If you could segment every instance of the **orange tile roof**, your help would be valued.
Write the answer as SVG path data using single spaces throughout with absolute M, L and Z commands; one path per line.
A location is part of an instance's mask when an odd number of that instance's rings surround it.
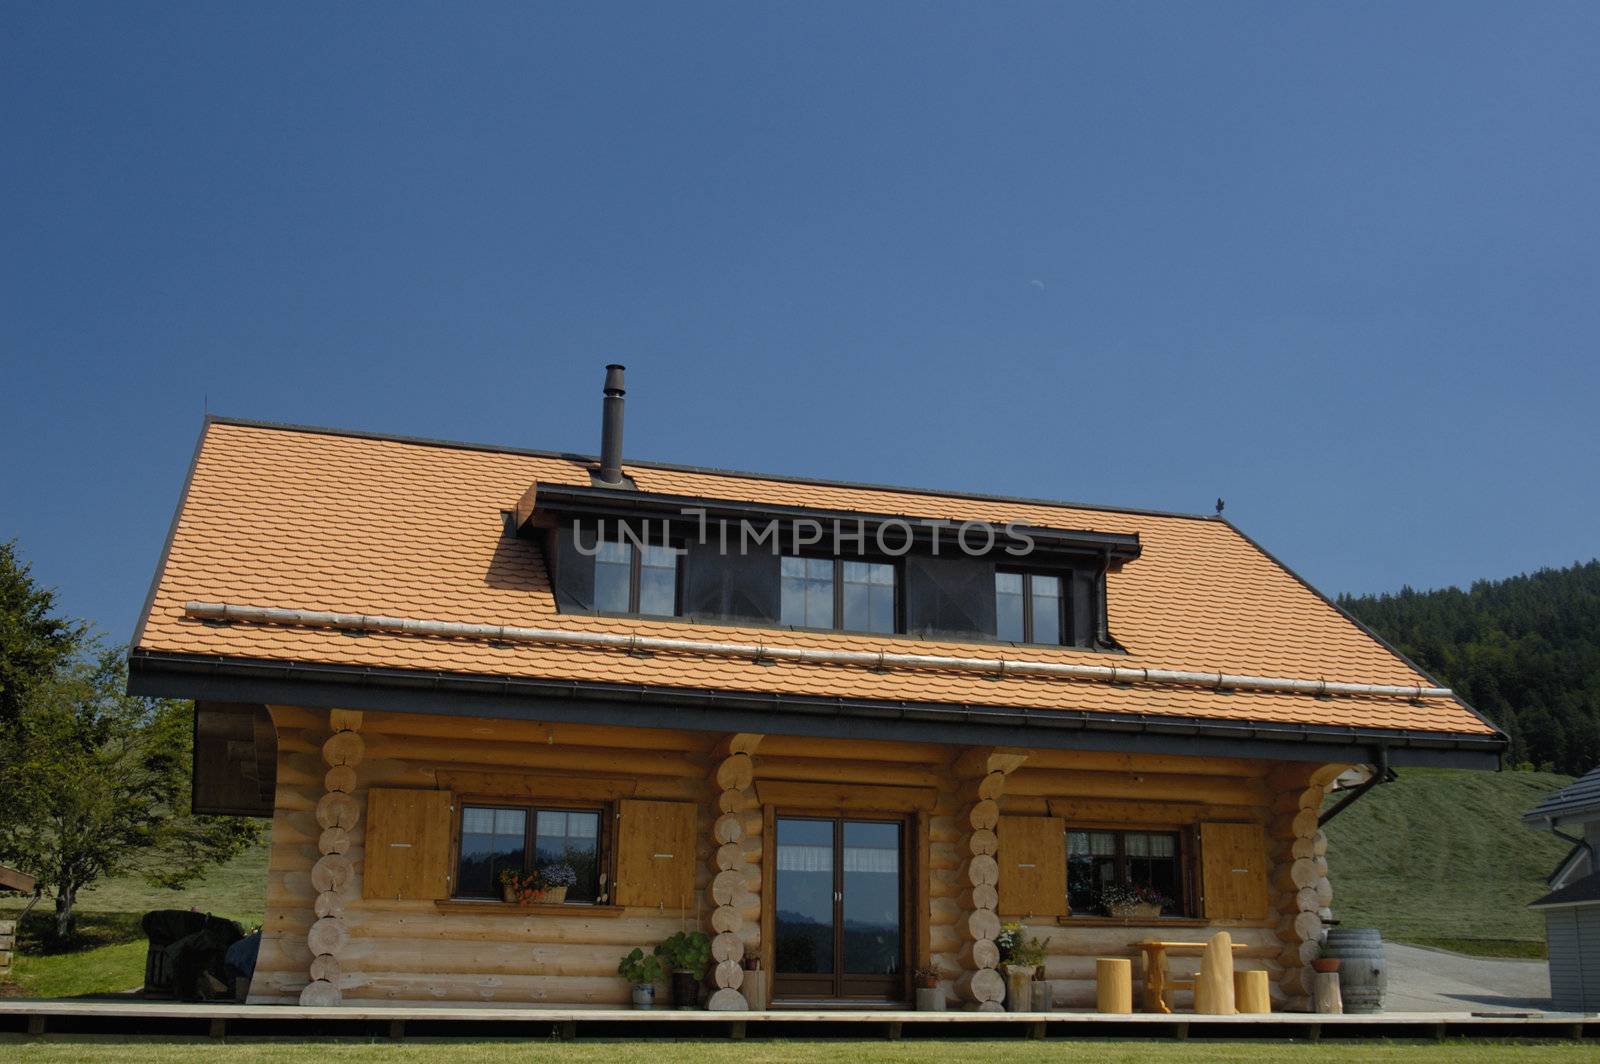
M 576 458 L 216 420 L 209 421 L 135 651 L 750 692 L 1070 710 L 1490 736 L 1494 730 L 1454 698 L 1334 697 L 1017 677 L 996 681 L 968 673 L 793 663 L 758 668 L 741 659 L 670 653 L 638 658 L 608 650 L 376 634 L 358 639 L 327 629 L 252 624 L 210 625 L 185 617 L 186 601 L 398 616 L 420 619 L 751 642 L 754 630 L 689 622 L 606 618 L 557 613 L 540 549 L 533 541 L 505 536 L 501 517 L 534 481 L 589 485 L 589 464 Z M 1117 665 L 1408 686 L 1433 685 L 1228 524 L 1217 519 L 760 477 L 628 463 L 626 473 L 646 492 L 875 513 L 1140 534 L 1143 556 L 1109 578 L 1109 629 L 1128 650 Z M 767 644 L 980 657 L 997 657 L 998 645 L 762 629 L 758 640 Z M 1090 651 L 1031 646 L 1009 657 L 1106 665 L 1108 656 Z

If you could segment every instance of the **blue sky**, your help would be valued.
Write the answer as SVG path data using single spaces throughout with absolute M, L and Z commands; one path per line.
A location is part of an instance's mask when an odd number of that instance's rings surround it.
M 125 639 L 146 591 L 205 409 L 229 415 L 556 449 L 596 448 L 602 365 L 629 364 L 628 455 L 640 458 L 1198 512 L 1225 495 L 1228 515 L 1327 592 L 1447 585 L 1596 555 L 1600 309 L 1600 6 L 1592 4 L 775 4 L 0 4 L 0 234 L 0 539 L 13 537 L 66 607 Z

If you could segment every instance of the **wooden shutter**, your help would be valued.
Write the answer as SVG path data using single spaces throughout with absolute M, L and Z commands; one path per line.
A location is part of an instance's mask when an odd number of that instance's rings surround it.
M 453 811 L 453 797 L 450 791 L 432 790 L 371 789 L 368 795 L 362 897 L 409 900 L 435 900 L 450 897 L 455 876 L 451 867 Z
M 1065 821 L 1059 818 L 1031 816 L 1001 816 L 998 823 L 999 913 L 1006 915 L 1029 916 L 1061 916 L 1067 913 L 1066 884 Z
M 692 908 L 694 900 L 696 807 L 691 803 L 627 799 L 618 803 L 617 864 L 615 903 L 622 906 L 647 906 L 678 910 Z
M 1206 918 L 1212 919 L 1265 919 L 1268 915 L 1269 897 L 1263 828 L 1254 823 L 1203 823 L 1200 827 L 1200 853 Z

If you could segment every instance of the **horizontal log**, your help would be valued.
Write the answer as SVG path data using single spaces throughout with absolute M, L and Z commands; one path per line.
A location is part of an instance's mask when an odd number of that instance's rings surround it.
M 321 827 L 326 828 L 335 826 L 349 829 L 355 826 L 360 816 L 361 808 L 358 802 L 350 794 L 339 792 L 325 794 L 316 804 L 316 819 Z
M 1046 804 L 1050 815 L 1062 818 L 1076 825 L 1106 825 L 1123 826 L 1133 824 L 1174 827 L 1184 827 L 1203 820 L 1261 821 L 1265 814 L 1259 806 L 1214 804 L 1176 801 L 1139 801 L 1114 799 L 1050 798 Z M 1021 799 L 1012 796 L 1007 798 L 1005 805 L 1008 812 L 1022 812 L 1012 806 Z
M 1260 806 L 1266 802 L 1267 792 L 1257 781 L 1208 776 L 1075 772 L 1024 767 L 1006 780 L 1006 796 L 1043 796 L 1049 798 L 1075 798 L 1190 801 L 1208 804 Z
M 355 874 L 354 865 L 350 857 L 343 854 L 328 854 L 321 857 L 313 866 L 310 873 L 310 878 L 313 889 L 320 893 L 332 891 L 341 891 L 350 884 Z
M 341 979 L 342 973 L 340 961 L 334 956 L 327 954 L 314 956 L 309 966 L 309 976 L 312 981 L 325 981 L 337 985 Z
M 970 886 L 957 897 L 957 904 L 963 910 L 985 909 L 996 910 L 998 905 L 998 893 L 997 886 L 993 884 L 981 884 L 974 886 Z
M 1289 915 L 1304 911 L 1315 911 L 1318 907 L 1316 892 L 1313 887 L 1306 887 L 1293 891 L 1281 892 L 1278 896 L 1277 911 Z
M 729 961 L 739 962 L 744 956 L 744 943 L 735 933 L 718 933 L 712 940 L 712 958 L 718 962 Z
M 965 924 L 968 938 L 972 940 L 993 939 L 999 934 L 1001 922 L 997 914 L 990 910 L 975 910 L 967 913 Z
M 366 744 L 359 732 L 341 731 L 332 735 L 323 743 L 321 752 L 324 762 L 330 766 L 358 766 L 366 753 Z
M 318 839 L 318 848 L 322 854 L 343 854 L 349 851 L 354 843 L 348 829 L 336 826 L 322 830 Z
M 1301 912 L 1285 919 L 1279 925 L 1277 930 L 1278 938 L 1290 943 L 1319 939 L 1323 927 L 1322 922 L 1315 912 Z
M 341 709 L 335 709 L 329 710 L 329 729 L 333 732 L 361 730 L 363 722 L 363 712 L 359 710 Z
M 1330 907 L 1333 899 L 1333 890 L 1330 879 L 1326 876 L 1319 878 L 1312 888 L 1316 899 L 1316 908 L 1320 910 Z
M 999 810 L 997 802 L 992 799 L 982 799 L 974 803 L 966 818 L 967 825 L 974 831 L 983 830 L 992 830 L 998 824 Z
M 1276 868 L 1272 880 L 1273 886 L 1280 891 L 1289 892 L 1313 886 L 1318 878 L 1317 870 L 1312 860 L 1303 858 L 1291 861 Z
M 752 758 L 746 753 L 735 753 L 722 760 L 716 767 L 714 777 L 717 787 L 722 790 L 741 790 L 750 786 L 754 777 L 754 768 Z
M 985 938 L 973 940 L 966 943 L 957 955 L 957 962 L 962 970 L 973 970 L 985 968 L 996 968 L 1000 961 L 999 948 L 993 940 Z
M 1136 753 L 1116 753 L 1099 751 L 1036 749 L 1031 751 L 1022 769 L 1061 769 L 1118 774 L 1212 775 L 1234 778 L 1263 779 L 1273 763 L 1259 760 Z
M 323 776 L 323 789 L 327 792 L 351 792 L 356 789 L 357 781 L 357 775 L 354 766 L 340 764 L 329 768 Z M 280 786 L 284 780 L 280 774 L 279 779 Z
M 1004 998 L 1004 979 L 995 969 L 986 968 L 973 971 L 965 971 L 955 980 L 955 989 L 962 999 L 979 1003 L 998 1002 Z
M 324 954 L 338 955 L 349 940 L 349 931 L 343 919 L 335 917 L 325 917 L 316 921 L 307 933 L 307 944 L 312 953 L 317 955 Z
M 737 814 L 723 814 L 712 824 L 712 838 L 718 845 L 739 842 L 745 837 L 744 825 L 741 816 Z
M 300 1005 L 306 1007 L 331 1007 L 341 1005 L 342 997 L 339 988 L 330 982 L 322 981 L 316 981 L 308 984 L 301 992 L 298 999 Z
M 743 985 L 743 967 L 737 960 L 719 961 L 715 966 L 713 972 L 713 981 L 716 987 L 737 990 Z
M 747 1011 L 749 1007 L 747 1000 L 739 990 L 731 988 L 722 988 L 713 993 L 708 1000 L 706 1007 L 708 1011 Z
M 460 737 L 432 737 L 366 732 L 368 757 L 471 770 L 475 765 L 484 768 L 514 768 L 519 772 L 535 776 L 550 770 L 586 773 L 617 777 L 656 776 L 704 781 L 706 772 L 704 763 L 683 754 L 667 751 L 567 746 L 535 742 L 485 741 Z
M 338 917 L 344 915 L 345 909 L 345 903 L 343 895 L 337 891 L 324 891 L 317 895 L 314 904 L 314 911 L 317 918 L 328 917 Z
M 997 800 L 1005 793 L 1006 785 L 1006 774 L 999 772 L 992 772 L 981 778 L 977 786 L 977 795 L 980 800 Z
M 737 932 L 745 923 L 745 917 L 739 910 L 730 906 L 721 906 L 713 910 L 711 917 L 711 925 L 714 930 L 719 933 Z
M 817 758 L 778 758 L 763 755 L 756 768 L 757 789 L 762 781 L 798 781 L 854 784 L 869 781 L 874 785 L 902 786 L 936 788 L 948 785 L 948 776 L 930 766 L 891 763 L 875 764 L 864 774 L 861 763 Z
M 973 886 L 984 885 L 994 885 L 998 883 L 999 867 L 995 858 L 987 855 L 979 855 L 971 857 L 965 864 L 965 876 L 967 883 Z
M 974 855 L 992 855 L 997 853 L 999 844 L 996 832 L 992 829 L 980 829 L 972 831 L 968 837 L 968 851 Z

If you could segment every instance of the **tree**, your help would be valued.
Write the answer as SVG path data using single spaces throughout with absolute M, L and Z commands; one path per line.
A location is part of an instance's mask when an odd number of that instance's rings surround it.
M 126 694 L 126 659 L 121 648 L 65 662 L 45 681 L 34 685 L 11 734 L 0 738 L 0 859 L 34 872 L 55 895 L 56 936 L 70 937 L 78 892 L 102 878 L 138 872 L 154 884 L 179 889 L 211 865 L 234 856 L 259 837 L 259 826 L 248 818 L 200 816 L 188 813 L 192 756 L 193 703 L 133 697 Z
M 54 615 L 54 592 L 40 587 L 31 577 L 30 568 L 18 558 L 15 541 L 0 543 L 0 731 L 15 726 L 30 687 L 50 676 L 55 667 L 73 653 L 83 636 L 83 626 Z

